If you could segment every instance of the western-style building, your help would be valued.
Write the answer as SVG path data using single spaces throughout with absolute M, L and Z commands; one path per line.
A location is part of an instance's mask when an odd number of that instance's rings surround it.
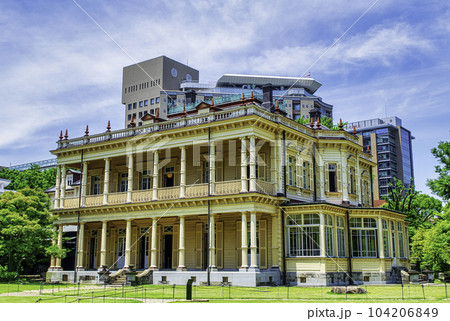
M 53 154 L 57 157 L 57 185 L 50 190 L 58 233 L 57 245 L 63 247 L 63 226 L 77 226 L 76 264 L 69 270 L 62 270 L 61 259 L 53 258 L 47 274 L 47 281 L 74 281 L 75 276 L 94 283 L 104 282 L 102 276 L 109 274 L 111 282 L 128 273 L 137 273 L 136 277 L 151 283 L 186 284 L 188 279 L 194 279 L 194 284 L 216 284 L 227 282 L 234 285 L 253 286 L 264 284 L 327 285 L 353 282 L 380 283 L 396 282 L 400 269 L 409 268 L 409 252 L 407 226 L 404 214 L 382 208 L 373 208 L 372 169 L 375 165 L 369 150 L 364 150 L 357 136 L 344 130 L 330 130 L 320 123 L 320 108 L 313 108 L 310 113 L 311 124 L 303 125 L 287 117 L 284 105 L 273 101 L 271 96 L 251 93 L 208 100 L 193 99 L 191 103 L 168 110 L 167 117 L 161 118 L 158 110 L 141 118 L 142 126 L 136 127 L 132 119 L 129 128 L 111 131 L 109 124 L 105 133 L 90 135 L 86 127 L 86 136 L 75 138 L 61 135 Z

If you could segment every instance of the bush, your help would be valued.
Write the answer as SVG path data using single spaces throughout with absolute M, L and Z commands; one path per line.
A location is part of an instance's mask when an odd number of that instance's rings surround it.
M 0 266 L 0 281 L 9 281 L 17 279 L 18 275 L 16 272 L 8 272 L 7 266 Z

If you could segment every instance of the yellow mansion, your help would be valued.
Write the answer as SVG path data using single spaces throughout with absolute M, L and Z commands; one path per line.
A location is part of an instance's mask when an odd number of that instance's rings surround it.
M 144 115 L 142 126 L 131 126 L 125 129 L 97 134 L 70 139 L 61 135 L 57 149 L 52 151 L 58 161 L 56 187 L 50 192 L 59 236 L 56 242 L 61 248 L 63 241 L 63 225 L 77 225 L 76 277 L 102 283 L 101 274 L 108 270 L 112 279 L 131 271 L 153 283 L 185 284 L 192 277 L 195 284 L 228 282 L 234 285 L 255 286 L 262 284 L 328 285 L 352 281 L 375 283 L 394 282 L 399 268 L 409 268 L 409 250 L 405 216 L 397 212 L 373 207 L 372 190 L 372 156 L 360 145 L 357 137 L 342 130 L 329 130 L 319 122 L 311 110 L 311 124 L 303 125 L 286 117 L 283 104 L 265 108 L 262 97 L 251 93 L 199 102 L 172 109 L 164 119 L 157 113 Z M 47 274 L 47 281 L 73 281 L 74 271 L 62 270 L 61 259 L 53 258 Z M 76 171 L 80 178 L 78 185 L 71 176 Z

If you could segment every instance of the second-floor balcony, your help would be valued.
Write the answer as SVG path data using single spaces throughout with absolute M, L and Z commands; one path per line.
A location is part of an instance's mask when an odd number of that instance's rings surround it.
M 238 194 L 242 193 L 242 180 L 233 180 L 229 181 L 223 181 L 212 183 L 205 183 L 182 186 L 163 187 L 155 189 L 138 190 L 94 195 L 88 195 L 81 197 L 78 194 L 70 195 L 59 200 L 58 208 L 70 209 L 82 207 L 93 207 L 109 205 L 115 205 L 131 203 L 139 203 L 157 201 L 175 201 L 179 199 L 194 198 L 199 198 L 211 196 L 216 196 Z M 275 184 L 270 182 L 259 179 L 255 179 L 256 189 L 253 191 L 247 190 L 246 193 L 253 192 L 273 196 L 275 195 Z M 246 179 L 244 183 L 249 185 L 250 180 Z M 213 186 L 213 190 L 211 194 L 211 186 Z

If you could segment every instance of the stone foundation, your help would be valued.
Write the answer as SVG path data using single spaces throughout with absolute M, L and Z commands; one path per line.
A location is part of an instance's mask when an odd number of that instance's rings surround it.
M 247 286 L 252 287 L 264 285 L 281 285 L 281 279 L 280 272 L 276 270 L 262 271 L 249 269 L 245 271 L 214 271 L 210 272 L 210 285 L 216 285 L 229 284 L 235 286 Z M 198 270 L 188 271 L 162 271 L 156 270 L 151 272 L 151 278 L 154 284 L 167 284 L 186 285 L 188 279 L 194 278 L 194 285 L 207 285 L 207 272 Z M 46 278 L 46 282 L 63 282 L 74 283 L 73 279 L 74 275 L 73 271 L 47 271 Z M 78 271 L 77 277 L 82 283 L 97 284 L 104 284 L 98 272 L 99 271 Z
M 329 272 L 325 273 L 309 272 L 287 272 L 286 278 L 289 285 L 296 286 L 336 286 L 349 284 L 349 276 L 343 272 Z M 400 283 L 395 273 L 389 272 L 352 272 L 352 280 L 357 284 L 379 284 Z

